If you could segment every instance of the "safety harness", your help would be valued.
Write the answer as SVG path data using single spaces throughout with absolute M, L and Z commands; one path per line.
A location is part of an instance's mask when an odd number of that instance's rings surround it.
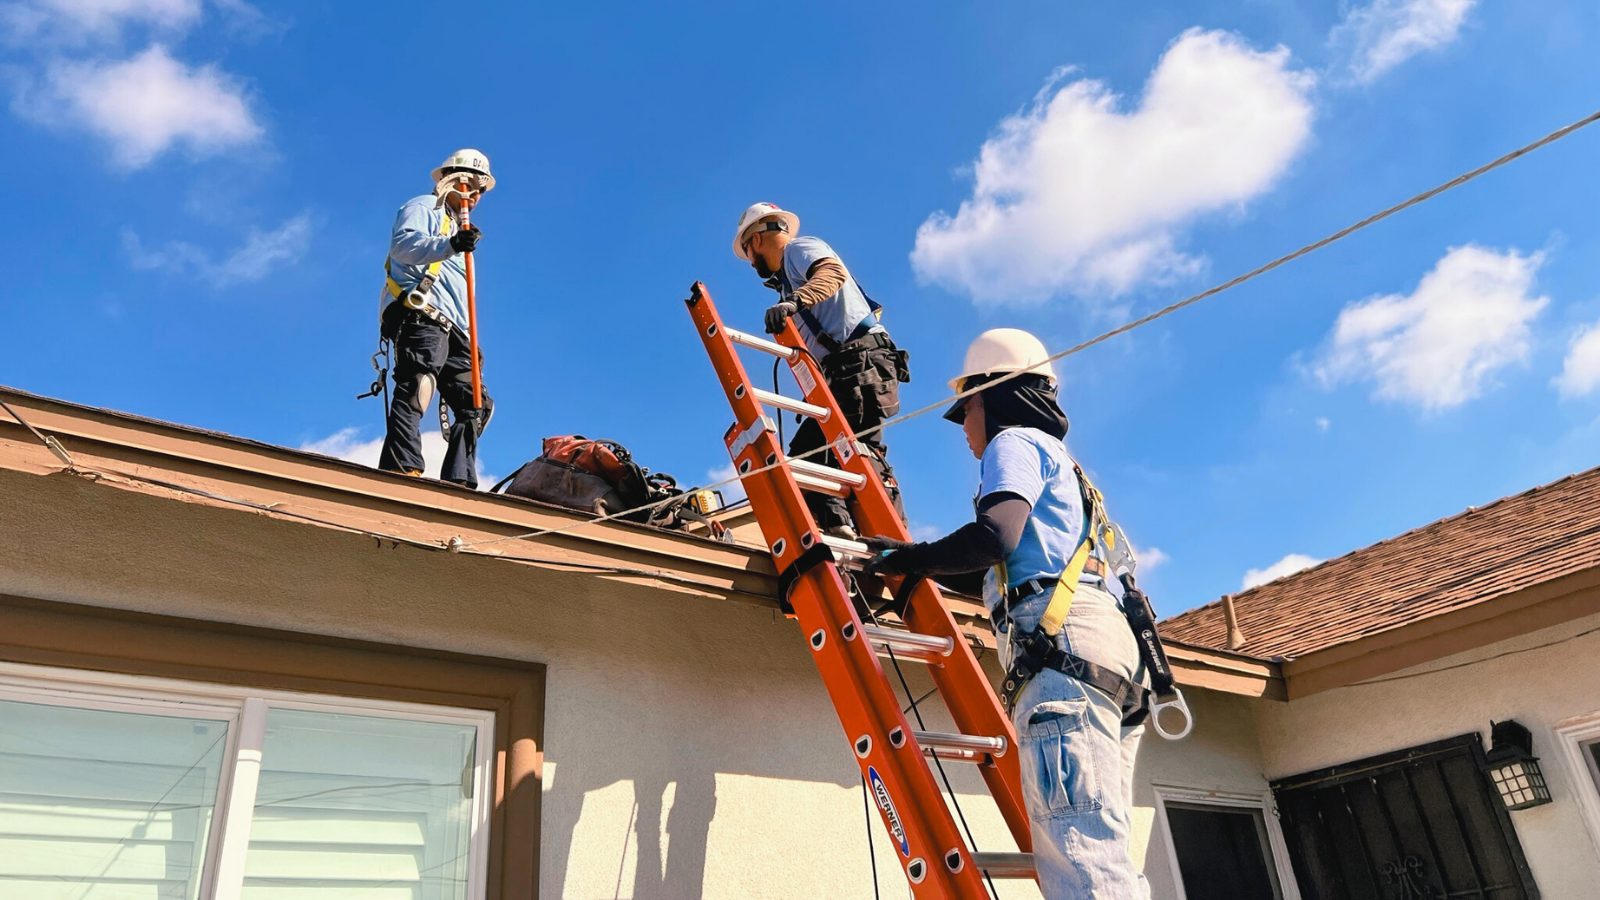
M 447 330 L 457 327 L 451 320 L 430 303 L 431 293 L 444 261 L 440 260 L 427 265 L 421 279 L 408 290 L 391 275 L 392 255 L 385 258 L 384 265 L 386 292 L 391 301 L 400 300 L 409 308 L 416 310 Z M 445 236 L 450 234 L 451 217 L 447 212 L 441 219 L 439 234 Z
M 1172 741 L 1186 736 L 1192 727 L 1192 717 L 1183 696 L 1175 684 L 1147 597 L 1136 587 L 1131 570 L 1117 573 L 1124 589 L 1122 609 L 1139 646 L 1141 660 L 1151 680 L 1149 689 L 1111 670 L 1062 649 L 1058 640 L 1070 613 L 1075 593 L 1085 572 L 1105 578 L 1106 563 L 1094 554 L 1099 547 L 1107 559 L 1116 546 L 1118 530 L 1105 513 L 1102 495 L 1073 462 L 1087 518 L 1084 533 L 1064 571 L 1057 579 L 1037 578 L 1011 589 L 1003 561 L 995 570 L 1003 592 L 1001 602 L 992 615 L 997 634 L 1012 626 L 1010 615 L 1014 604 L 1048 590 L 1052 596 L 1036 628 L 1026 635 L 1012 634 L 1013 659 L 1002 684 L 1002 695 L 1008 711 L 1013 710 L 1025 686 L 1044 669 L 1054 670 L 1093 686 L 1110 696 L 1121 710 L 1123 727 L 1134 727 L 1148 720 L 1161 736 Z M 1167 732 L 1161 725 L 1158 713 L 1171 706 L 1182 710 L 1185 720 L 1180 732 Z

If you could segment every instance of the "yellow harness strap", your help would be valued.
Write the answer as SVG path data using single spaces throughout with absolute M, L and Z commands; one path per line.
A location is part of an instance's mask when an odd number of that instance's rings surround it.
M 1050 601 L 1039 623 L 1040 630 L 1052 637 L 1060 633 L 1067 620 L 1078 584 L 1097 542 L 1097 532 L 1108 553 L 1114 548 L 1115 533 L 1104 514 L 1102 495 L 1088 480 L 1075 462 L 1074 469 L 1080 484 L 1080 491 L 1084 501 L 1088 520 L 1084 535 L 1052 592 Z M 999 568 L 1002 589 L 1008 589 L 1003 563 Z
M 392 255 L 385 259 L 384 268 L 388 295 L 393 299 L 398 299 L 405 293 L 405 289 L 394 279 L 390 273 L 392 261 Z M 445 214 L 442 218 L 439 234 L 442 236 L 450 233 L 451 218 L 449 214 Z M 426 269 L 426 276 L 432 276 L 436 277 L 443 261 L 430 263 Z

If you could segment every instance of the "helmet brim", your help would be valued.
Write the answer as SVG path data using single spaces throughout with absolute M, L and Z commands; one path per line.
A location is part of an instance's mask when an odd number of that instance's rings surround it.
M 467 171 L 472 172 L 478 176 L 480 189 L 484 193 L 491 191 L 495 185 L 495 179 L 492 175 L 477 169 L 456 166 L 458 167 L 448 167 L 453 171 Z M 446 167 L 441 166 L 434 169 L 432 173 L 432 178 L 436 185 L 447 174 Z

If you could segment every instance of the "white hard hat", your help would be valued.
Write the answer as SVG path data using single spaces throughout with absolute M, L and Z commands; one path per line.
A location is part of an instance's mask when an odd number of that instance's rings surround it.
M 1022 371 L 1043 375 L 1053 380 L 1055 376 L 1047 351 L 1039 339 L 1026 331 L 1010 328 L 990 329 L 979 335 L 968 348 L 962 374 L 948 382 L 953 390 L 962 391 L 964 382 L 974 376 L 1000 374 Z
M 1029 332 L 1012 328 L 999 328 L 986 331 L 978 336 L 969 346 L 961 374 L 949 382 L 950 387 L 958 393 L 967 389 L 969 379 L 979 376 L 990 376 L 1021 372 L 1042 375 L 1054 381 L 1055 376 L 1048 352 L 1041 341 Z M 945 418 L 957 422 L 961 421 L 965 400 L 959 400 L 945 413 Z
M 763 219 L 775 217 L 781 220 L 790 236 L 798 236 L 800 221 L 794 213 L 786 211 L 771 203 L 759 202 L 747 208 L 740 217 L 733 241 L 733 251 L 737 257 L 748 262 L 750 258 L 746 253 L 743 246 L 746 231 L 753 225 Z
M 452 171 L 466 170 L 476 173 L 480 176 L 478 188 L 485 193 L 493 189 L 495 182 L 486 155 L 474 149 L 466 148 L 454 153 L 432 171 L 432 178 L 436 182 Z

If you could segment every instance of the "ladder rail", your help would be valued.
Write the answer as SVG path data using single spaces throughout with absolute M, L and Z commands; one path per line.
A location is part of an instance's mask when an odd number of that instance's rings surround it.
M 946 665 L 929 667 L 930 674 L 960 733 L 1004 736 L 1012 747 L 1017 744 L 1015 731 L 994 690 L 983 675 L 977 658 L 935 584 L 922 578 L 912 591 L 902 620 L 909 630 L 954 641 L 956 659 Z M 798 352 L 789 364 L 807 403 L 830 408 L 835 414 L 818 423 L 836 452 L 836 460 L 845 471 L 862 477 L 866 484 L 857 491 L 857 511 L 862 533 L 909 540 L 911 535 L 895 510 L 892 498 L 864 454 L 858 451 L 852 429 L 838 409 L 817 362 L 809 355 L 792 318 L 777 337 L 777 342 Z M 981 767 L 981 774 L 1020 850 L 1031 851 L 1031 821 L 1025 809 L 1018 753 L 998 757 L 993 764 Z M 900 591 L 904 578 L 894 575 L 885 579 L 892 590 Z
M 937 651 L 921 654 L 960 734 L 919 733 L 908 722 L 878 656 L 889 634 L 874 624 L 871 638 L 852 603 L 840 569 L 872 555 L 863 544 L 821 534 L 806 505 L 802 491 L 824 481 L 853 497 L 860 531 L 905 540 L 910 537 L 884 484 L 843 415 L 792 321 L 773 343 L 726 327 L 703 284 L 696 282 L 686 303 L 737 419 L 724 438 L 778 570 L 786 571 L 821 542 L 834 555 L 808 568 L 792 582 L 788 600 L 810 644 L 816 664 L 917 899 L 988 897 L 981 872 L 923 755 L 975 762 L 1021 852 L 1031 851 L 1031 826 L 1023 803 L 1020 768 L 1015 733 L 977 659 L 934 583 L 922 579 L 911 587 L 902 622 L 915 637 L 903 639 Z M 763 405 L 809 414 L 822 430 L 838 468 L 817 457 L 788 461 Z M 741 363 L 736 345 L 753 348 L 786 359 L 803 399 L 790 398 L 757 388 Z M 890 578 L 890 587 L 900 590 L 900 578 Z
M 918 899 L 986 897 L 982 879 L 947 808 L 874 649 L 864 632 L 837 566 L 829 560 L 808 568 L 793 584 L 788 600 L 809 641 L 818 669 L 897 851 L 902 867 Z M 784 458 L 774 430 L 745 423 L 765 423 L 764 411 L 707 291 L 697 282 L 686 302 L 737 419 L 724 436 L 737 468 L 749 473 L 741 480 L 776 564 L 785 570 L 816 544 L 821 533 L 811 516 L 793 472 L 787 466 L 756 472 Z M 825 398 L 832 422 L 843 420 L 831 396 Z M 793 362 L 815 365 L 805 353 Z

